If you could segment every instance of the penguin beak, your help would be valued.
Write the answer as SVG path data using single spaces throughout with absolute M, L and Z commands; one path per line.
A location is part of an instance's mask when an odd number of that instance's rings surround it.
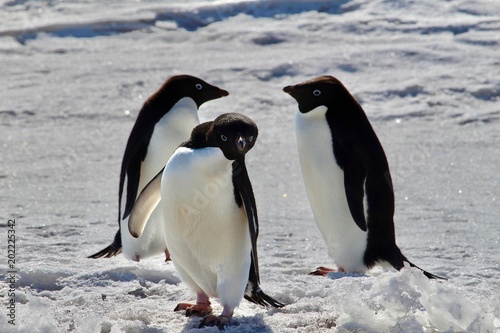
M 289 94 L 293 94 L 294 91 L 295 93 L 295 87 L 293 86 L 287 86 L 284 88 L 283 89 L 284 92 Z
M 229 92 L 223 89 L 219 89 L 220 91 L 219 90 L 221 97 L 223 97 L 228 96 L 229 94 Z
M 246 142 L 245 138 L 242 137 L 244 136 L 239 135 L 235 143 L 238 149 L 238 150 L 242 151 L 244 150 L 246 146 Z

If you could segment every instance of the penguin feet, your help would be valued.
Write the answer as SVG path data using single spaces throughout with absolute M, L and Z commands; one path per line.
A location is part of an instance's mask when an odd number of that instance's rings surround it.
M 336 270 L 334 269 L 321 266 L 322 267 L 319 267 L 314 271 L 308 274 L 312 275 L 321 276 L 325 276 L 329 273 L 338 271 L 339 272 L 344 272 L 345 274 L 345 270 L 341 267 L 340 267 Z
M 220 316 L 208 315 L 200 322 L 199 327 L 199 328 L 208 327 L 218 327 L 219 329 L 223 329 L 228 323 L 230 319 L 231 318 L 223 315 Z
M 197 304 L 183 303 L 179 303 L 174 310 L 175 312 L 185 310 L 185 315 L 188 317 L 194 316 L 199 317 L 204 317 L 209 316 L 212 312 L 212 308 L 209 303 L 207 304 Z
M 212 312 L 212 308 L 210 305 L 209 296 L 204 293 L 201 291 L 197 293 L 197 300 L 196 304 L 184 303 L 179 303 L 173 311 L 179 311 L 186 310 L 185 315 L 188 317 L 193 316 L 204 317 L 210 315 Z

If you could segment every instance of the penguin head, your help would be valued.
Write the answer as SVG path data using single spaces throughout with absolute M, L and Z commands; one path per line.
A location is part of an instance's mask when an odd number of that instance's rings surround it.
M 227 159 L 234 160 L 244 156 L 255 144 L 258 134 L 258 130 L 257 126 L 253 120 L 246 116 L 238 113 L 228 113 L 218 116 L 212 123 L 212 127 L 208 134 L 213 145 L 220 148 Z
M 352 99 L 351 95 L 339 80 L 331 76 L 321 76 L 292 86 L 288 86 L 283 89 L 283 91 L 291 95 L 298 103 L 300 113 L 306 113 L 320 106 L 325 106 L 329 109 L 335 105 L 338 106 L 340 102 L 346 101 L 345 97 L 349 97 Z
M 164 98 L 172 97 L 173 96 L 178 100 L 179 100 L 185 97 L 189 97 L 193 99 L 199 108 L 204 103 L 211 100 L 221 98 L 230 94 L 225 90 L 210 84 L 199 78 L 188 75 L 176 75 L 168 79 L 163 85 L 152 97 L 152 99 L 156 99 L 160 101 Z

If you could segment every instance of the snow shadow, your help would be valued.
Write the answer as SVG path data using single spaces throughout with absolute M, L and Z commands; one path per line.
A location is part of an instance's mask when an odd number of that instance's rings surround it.
M 348 273 L 340 272 L 329 272 L 326 277 L 332 280 L 337 280 L 345 278 L 365 278 L 369 276 L 365 274 Z
M 171 7 L 156 9 L 152 18 L 139 17 L 129 18 L 114 18 L 98 20 L 85 20 L 75 23 L 66 23 L 43 25 L 29 29 L 6 31 L 0 32 L 0 36 L 9 35 L 15 37 L 19 43 L 24 44 L 29 40 L 37 38 L 40 33 L 45 33 L 55 37 L 88 38 L 102 36 L 110 36 L 140 30 L 146 30 L 155 27 L 157 22 L 167 21 L 175 23 L 177 27 L 188 31 L 195 31 L 216 22 L 223 21 L 241 14 L 247 15 L 257 18 L 278 18 L 310 11 L 332 14 L 340 14 L 357 9 L 353 6 L 343 7 L 349 0 L 323 1 L 286 1 L 271 0 L 269 1 L 247 1 L 217 4 L 216 5 L 208 4 L 196 6 L 180 7 Z
M 237 316 L 232 318 L 228 324 L 221 330 L 215 327 L 210 327 L 200 328 L 199 331 L 201 333 L 216 333 L 220 332 L 229 333 L 254 332 L 263 333 L 273 333 L 273 331 L 265 322 L 262 314 L 257 314 L 254 316 L 249 316 L 241 317 Z M 191 317 L 181 332 L 184 333 L 193 332 L 193 329 L 197 329 L 202 319 L 201 317 Z

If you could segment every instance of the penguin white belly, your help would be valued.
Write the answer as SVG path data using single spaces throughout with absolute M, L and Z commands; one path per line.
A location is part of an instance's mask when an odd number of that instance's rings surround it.
M 198 108 L 194 100 L 188 97 L 184 97 L 175 104 L 170 111 L 165 114 L 155 126 L 152 136 L 150 140 L 146 157 L 141 166 L 141 175 L 137 197 L 142 190 L 158 173 L 166 164 L 174 152 L 180 144 L 188 139 L 194 127 L 200 123 L 198 115 Z
M 144 188 L 161 170 L 166 164 L 169 158 L 181 143 L 188 139 L 193 128 L 199 124 L 198 109 L 194 100 L 186 96 L 180 100 L 174 105 L 170 111 L 165 114 L 155 126 L 147 151 L 146 157 L 141 164 L 141 173 L 137 194 L 137 198 Z M 134 260 L 150 257 L 164 252 L 166 248 L 164 237 L 164 232 L 162 212 L 157 207 L 152 213 L 141 236 L 137 238 L 132 237 L 128 230 L 128 219 L 121 220 L 122 240 L 122 251 L 127 258 Z M 124 211 L 126 195 L 122 195 L 122 212 Z M 126 187 L 127 179 L 125 179 L 124 194 L 128 188 Z
M 249 230 L 245 211 L 236 204 L 232 180 L 232 161 L 227 160 L 219 148 L 205 148 L 193 150 L 185 147 L 178 148 L 163 171 L 161 205 L 164 213 L 165 237 L 173 261 L 183 281 L 195 292 L 202 290 L 211 297 L 218 297 L 224 306 L 237 307 L 242 299 L 248 279 L 251 247 Z
M 358 227 L 353 219 L 349 209 L 344 184 L 344 172 L 338 165 L 334 157 L 331 132 L 325 116 L 327 110 L 326 106 L 320 106 L 305 114 L 298 112 L 296 118 L 296 133 L 301 167 L 307 193 L 316 223 L 327 245 L 329 254 L 334 260 L 338 267 L 348 272 L 364 273 L 367 269 L 363 261 L 364 254 L 367 246 L 367 234 Z

